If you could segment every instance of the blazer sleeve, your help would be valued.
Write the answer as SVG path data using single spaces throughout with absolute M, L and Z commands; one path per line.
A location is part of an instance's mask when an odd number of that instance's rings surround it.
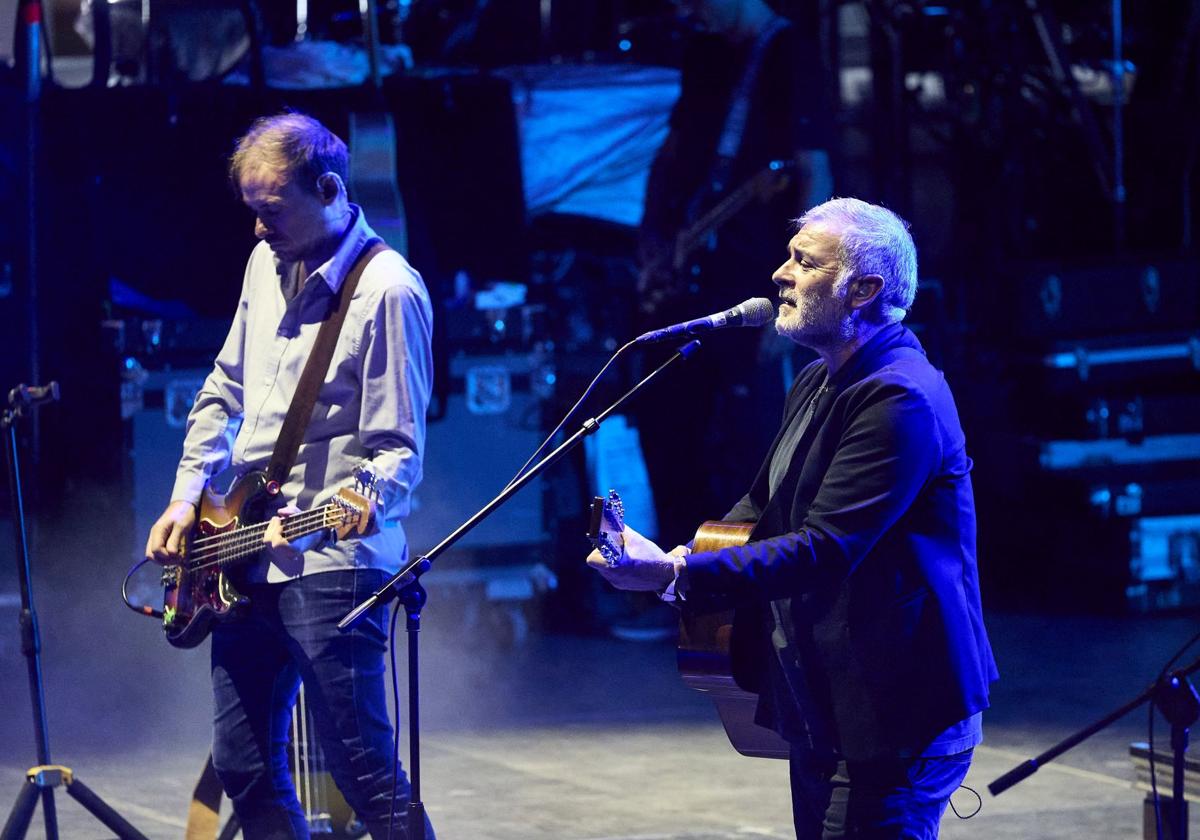
M 942 456 L 937 417 L 926 395 L 910 381 L 873 383 L 848 395 L 847 418 L 832 461 L 799 528 L 789 533 L 714 552 L 693 554 L 688 557 L 689 601 L 700 609 L 727 609 L 800 594 L 807 590 L 828 585 L 849 576 L 880 538 L 909 509 L 928 480 L 937 472 Z

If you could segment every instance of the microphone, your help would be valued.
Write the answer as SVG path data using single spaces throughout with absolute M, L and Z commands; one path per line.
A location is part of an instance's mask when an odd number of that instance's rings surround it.
M 9 391 L 8 398 L 9 405 L 17 409 L 32 407 L 43 403 L 57 401 L 60 395 L 58 381 L 52 381 L 46 386 L 29 386 L 21 384 Z
M 636 339 L 636 343 L 652 343 L 674 339 L 732 327 L 759 327 L 771 321 L 776 315 L 773 303 L 767 298 L 757 297 L 749 299 L 734 307 L 703 318 L 695 319 L 643 334 Z

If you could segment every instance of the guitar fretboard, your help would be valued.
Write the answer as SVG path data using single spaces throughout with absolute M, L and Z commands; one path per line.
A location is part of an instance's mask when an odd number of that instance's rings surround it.
M 195 540 L 192 544 L 190 554 L 185 562 L 190 571 L 194 571 L 217 565 L 224 567 L 255 556 L 263 547 L 263 539 L 269 524 L 264 522 L 244 526 Z M 282 519 L 283 537 L 290 542 L 316 532 L 340 526 L 353 521 L 363 513 L 353 505 L 340 498 L 335 498 L 326 505 Z

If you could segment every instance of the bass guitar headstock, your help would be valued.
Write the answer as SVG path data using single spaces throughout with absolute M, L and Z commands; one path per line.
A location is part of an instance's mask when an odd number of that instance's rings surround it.
M 362 534 L 366 532 L 374 512 L 374 504 L 363 495 L 348 488 L 341 488 L 330 501 L 325 513 L 324 527 L 333 530 L 339 539 L 344 539 L 354 533 Z
M 615 566 L 624 552 L 623 531 L 625 526 L 623 502 L 616 490 L 610 490 L 606 498 L 595 497 L 592 503 L 588 537 L 609 566 Z

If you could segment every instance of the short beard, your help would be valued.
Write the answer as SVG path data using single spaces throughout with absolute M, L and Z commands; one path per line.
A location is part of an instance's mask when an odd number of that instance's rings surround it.
M 789 313 L 780 315 L 776 321 L 776 329 L 779 335 L 801 345 L 817 351 L 841 346 L 853 340 L 858 332 L 856 322 L 846 310 L 844 296 L 835 291 L 831 296 L 801 295 Z

